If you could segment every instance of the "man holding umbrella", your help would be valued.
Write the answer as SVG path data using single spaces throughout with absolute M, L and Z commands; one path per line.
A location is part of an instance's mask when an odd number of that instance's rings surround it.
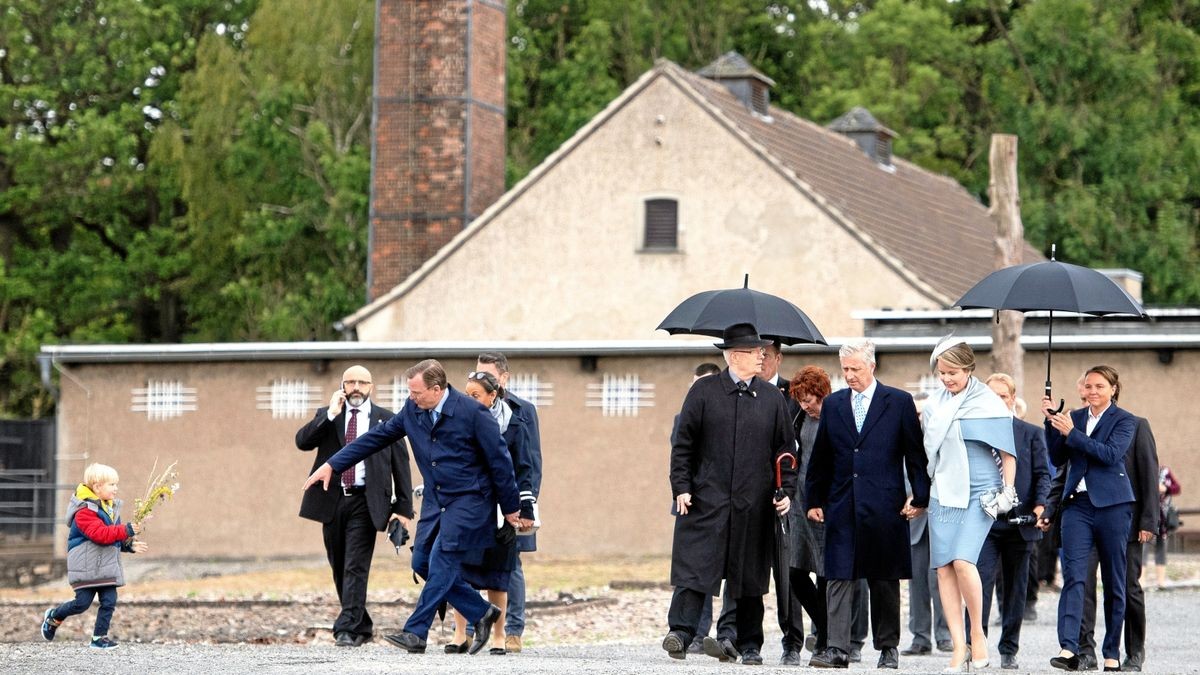
M 673 443 L 670 466 L 671 489 L 678 510 L 673 541 L 671 583 L 677 587 L 668 615 L 670 631 L 661 644 L 671 657 L 682 659 L 695 634 L 703 602 L 719 593 L 724 578 L 730 596 L 737 601 L 737 646 L 722 644 L 723 661 L 741 657 L 744 664 L 761 664 L 763 598 L 769 586 L 776 514 L 786 514 L 791 505 L 786 495 L 794 492 L 795 470 L 784 470 L 784 497 L 774 501 L 774 473 L 776 456 L 794 450 L 794 434 L 783 397 L 758 377 L 765 349 L 772 341 L 762 339 L 753 325 L 745 323 L 728 327 L 717 347 L 723 351 L 728 367 L 718 375 L 697 381 L 685 397 Z

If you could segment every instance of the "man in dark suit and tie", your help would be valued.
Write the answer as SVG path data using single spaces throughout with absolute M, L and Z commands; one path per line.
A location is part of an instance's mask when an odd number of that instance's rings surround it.
M 493 626 L 502 614 L 461 578 L 463 556 L 469 551 L 490 548 L 496 544 L 496 504 L 512 526 L 520 528 L 518 492 L 512 460 L 498 426 L 486 407 L 448 385 L 443 365 L 429 358 L 406 370 L 410 395 L 404 407 L 392 418 L 349 444 L 313 473 L 304 485 L 305 491 L 319 481 L 326 490 L 332 476 L 407 436 L 425 483 L 424 496 L 414 544 L 413 569 L 427 581 L 401 634 L 385 636 L 388 641 L 412 653 L 424 653 L 430 626 L 439 605 L 445 600 L 474 625 L 474 639 L 468 653 L 475 654 L 487 645 Z
M 844 344 L 838 352 L 847 387 L 826 397 L 807 476 L 808 518 L 826 524 L 825 553 L 828 618 L 828 649 L 812 657 L 811 667 L 847 668 L 849 659 L 852 593 L 855 579 L 868 579 L 875 648 L 880 651 L 878 668 L 898 668 L 900 625 L 899 580 L 912 577 L 908 520 L 924 512 L 929 500 L 930 482 L 920 424 L 912 395 L 875 380 L 875 350 L 872 341 L 860 340 Z M 913 494 L 906 499 L 905 471 Z
M 1035 523 L 1044 511 L 1050 484 L 1047 449 L 1043 429 L 1013 416 L 1013 425 L 1017 465 L 1014 484 L 1020 503 L 1016 509 L 1000 516 L 992 526 L 981 550 L 977 564 L 982 585 L 983 598 L 982 611 L 984 632 L 988 631 L 991 600 L 999 571 L 1002 588 L 1000 609 L 1002 630 L 998 649 L 1001 656 L 1001 669 L 1016 669 L 1020 635 L 1024 614 L 1029 561 L 1035 543 L 1043 535 Z M 987 379 L 986 383 L 1012 411 L 1016 402 L 1016 386 L 1012 376 L 998 372 Z M 1024 518 L 1023 522 L 1016 524 L 1009 522 L 1013 517 Z
M 412 491 L 408 453 L 403 443 L 392 445 L 343 472 L 334 490 L 305 492 L 299 516 L 322 523 L 324 544 L 342 609 L 333 626 L 337 646 L 355 647 L 372 638 L 373 622 L 365 607 L 369 574 L 377 532 L 386 530 L 390 520 L 400 520 L 400 527 L 406 527 L 413 516 Z M 296 446 L 303 451 L 317 450 L 313 469 L 320 467 L 348 442 L 392 417 L 394 413 L 373 403 L 370 398 L 373 388 L 371 373 L 364 367 L 355 364 L 343 373 L 341 385 L 326 407 L 319 408 L 314 418 L 296 433 Z

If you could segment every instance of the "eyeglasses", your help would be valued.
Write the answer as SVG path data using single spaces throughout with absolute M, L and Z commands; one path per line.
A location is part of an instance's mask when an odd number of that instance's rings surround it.
M 361 380 L 344 380 L 342 383 L 343 386 L 349 385 L 352 386 L 369 386 L 373 383 L 371 381 Z
M 755 349 L 736 349 L 732 351 L 739 353 L 752 354 L 756 354 L 760 355 L 765 356 L 766 352 L 765 348 L 759 348 Z

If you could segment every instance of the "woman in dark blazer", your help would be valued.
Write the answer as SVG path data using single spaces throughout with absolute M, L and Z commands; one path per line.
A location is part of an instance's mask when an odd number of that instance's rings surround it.
M 1058 634 L 1061 652 L 1051 660 L 1051 666 L 1066 670 L 1079 670 L 1079 630 L 1084 603 L 1085 580 L 1090 552 L 1094 545 L 1099 554 L 1104 590 L 1106 633 L 1102 649 L 1105 671 L 1119 671 L 1119 652 L 1125 608 L 1126 543 L 1131 525 L 1134 496 L 1125 465 L 1125 456 L 1135 435 L 1136 421 L 1132 414 L 1116 406 L 1120 388 L 1117 371 L 1103 364 L 1089 369 L 1085 375 L 1082 392 L 1088 406 L 1068 414 L 1055 412 L 1049 396 L 1042 400 L 1048 449 L 1054 465 L 1067 467 L 1061 518 L 1063 588 L 1059 599 Z

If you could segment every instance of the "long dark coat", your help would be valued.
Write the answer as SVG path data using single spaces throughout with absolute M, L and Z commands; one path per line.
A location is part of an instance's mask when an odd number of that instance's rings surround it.
M 778 454 L 794 450 L 794 437 L 784 398 L 769 384 L 754 377 L 747 391 L 740 391 L 727 370 L 717 375 L 700 379 L 688 391 L 681 411 L 671 453 L 670 476 L 673 497 L 690 492 L 692 503 L 687 514 L 676 518 L 672 554 L 671 584 L 717 596 L 723 577 L 731 598 L 765 594 L 768 590 L 774 551 L 774 462 Z M 794 493 L 795 473 L 784 463 L 784 494 Z
M 823 508 L 825 524 L 825 576 L 832 580 L 868 579 L 887 580 L 911 578 L 911 555 L 908 522 L 900 513 L 906 500 L 905 469 L 911 483 L 914 507 L 927 507 L 930 485 L 920 423 L 911 394 L 879 383 L 868 409 L 861 433 L 855 429 L 850 388 L 840 390 L 825 398 L 805 488 L 809 508 Z

